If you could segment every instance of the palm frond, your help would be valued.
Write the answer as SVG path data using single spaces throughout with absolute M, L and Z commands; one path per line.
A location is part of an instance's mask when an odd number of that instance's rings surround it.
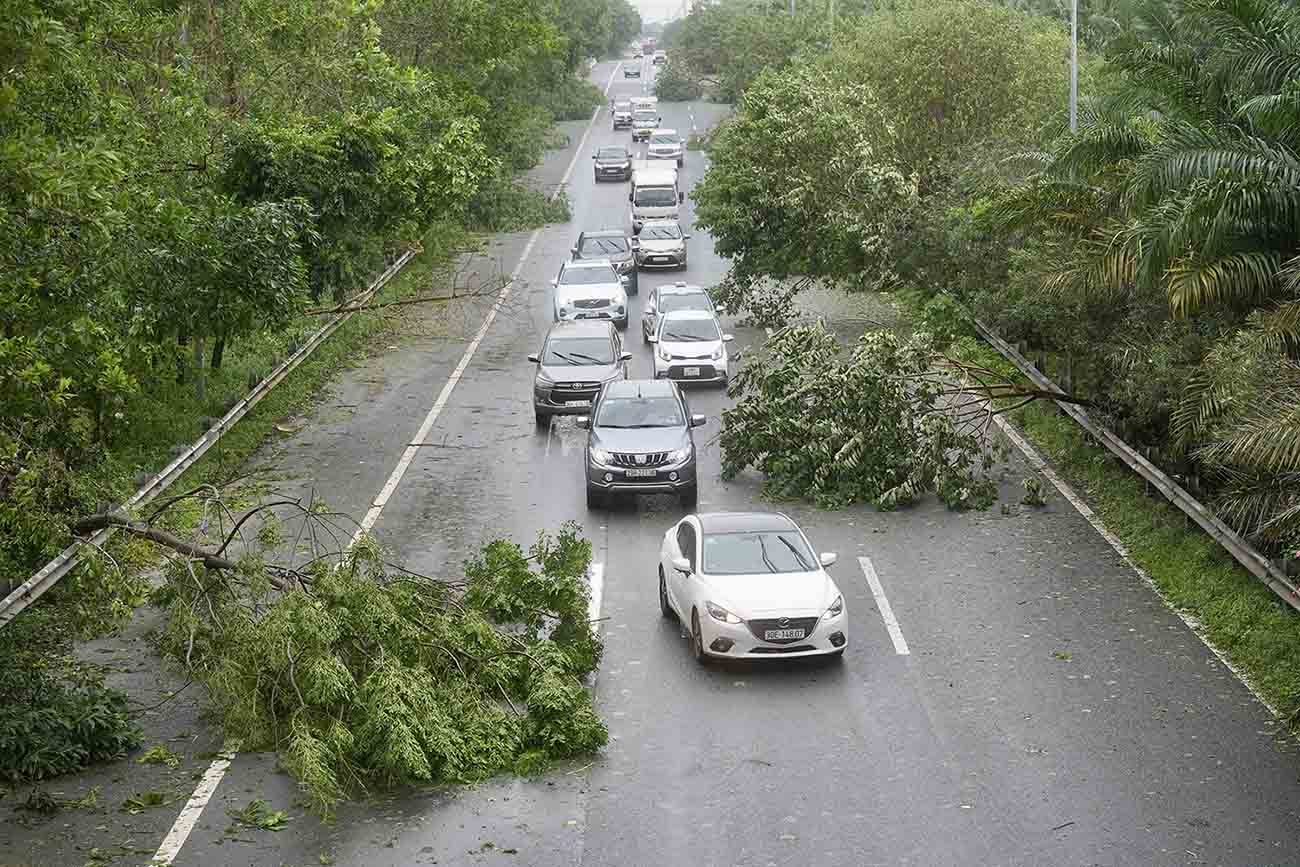
M 1216 343 L 1205 356 L 1184 387 L 1181 399 L 1171 415 L 1170 431 L 1179 448 L 1188 449 L 1211 438 L 1214 431 L 1231 425 L 1234 419 L 1248 410 L 1267 370 L 1275 368 L 1280 354 L 1267 338 L 1263 338 L 1258 328 L 1248 327 L 1239 330 L 1229 338 Z
M 1220 486 L 1213 502 L 1214 511 L 1225 522 L 1252 540 L 1267 545 L 1275 544 L 1295 532 L 1300 526 L 1300 474 L 1285 474 L 1273 475 L 1229 470 L 1218 474 Z
M 1167 272 L 1165 284 L 1172 314 L 1178 318 L 1187 317 L 1210 305 L 1244 301 L 1257 303 L 1273 297 L 1279 289 L 1278 272 L 1281 257 L 1270 251 L 1249 251 L 1207 259 L 1194 254 L 1171 264 Z
M 1170 123 L 1161 143 L 1150 150 L 1135 168 L 1124 198 L 1131 207 L 1142 207 L 1197 179 L 1211 178 L 1222 173 L 1228 173 L 1242 178 L 1255 177 L 1288 187 L 1300 188 L 1300 157 L 1289 147 L 1230 128 L 1205 129 L 1186 124 Z
M 1222 466 L 1235 466 L 1262 473 L 1300 473 L 1300 386 L 1300 373 L 1290 364 L 1288 374 L 1292 383 L 1259 395 L 1259 402 L 1229 433 L 1198 450 L 1198 456 L 1205 462 Z

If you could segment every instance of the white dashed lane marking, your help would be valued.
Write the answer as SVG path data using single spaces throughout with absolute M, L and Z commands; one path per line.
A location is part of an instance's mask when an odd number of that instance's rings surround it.
M 870 586 L 871 591 L 894 646 L 898 655 L 909 655 L 910 651 L 898 621 L 887 598 L 880 580 L 869 557 L 861 556 L 858 559 L 861 568 Z

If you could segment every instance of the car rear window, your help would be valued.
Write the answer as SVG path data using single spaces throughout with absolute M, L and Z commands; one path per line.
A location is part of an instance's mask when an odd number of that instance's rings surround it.
M 815 560 L 798 532 L 791 530 L 748 533 L 730 533 L 706 535 L 703 541 L 703 570 L 706 574 L 731 575 L 806 572 L 815 569 Z
M 680 404 L 676 398 L 668 396 L 608 398 L 601 402 L 595 422 L 596 427 L 617 428 L 681 427 L 686 424 Z
M 640 234 L 640 238 L 645 239 L 677 239 L 682 237 L 682 233 L 679 227 L 673 224 L 667 224 L 665 225 L 648 225 L 644 226 Z
M 679 142 L 678 137 L 674 134 L 659 134 L 651 136 L 650 141 L 651 143 L 660 144 L 675 144 Z
M 584 239 L 579 249 L 581 254 L 599 258 L 605 255 L 621 253 L 628 251 L 627 240 L 623 237 L 601 237 L 593 238 L 589 237 Z
M 703 293 L 663 293 L 660 298 L 659 311 L 665 313 L 680 310 L 693 310 L 712 311 L 713 307 L 708 296 Z

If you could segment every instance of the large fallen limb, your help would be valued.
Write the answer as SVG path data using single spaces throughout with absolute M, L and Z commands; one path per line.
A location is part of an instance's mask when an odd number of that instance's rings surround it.
M 115 511 L 89 515 L 78 520 L 73 526 L 73 532 L 80 536 L 86 536 L 110 526 L 116 527 L 169 548 L 203 563 L 206 568 L 216 570 L 234 570 L 238 567 L 233 561 L 180 538 L 169 532 L 150 525 L 142 521 L 133 520 L 123 512 Z

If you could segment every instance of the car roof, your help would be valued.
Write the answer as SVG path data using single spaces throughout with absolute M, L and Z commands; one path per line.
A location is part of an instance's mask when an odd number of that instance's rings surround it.
M 632 104 L 630 100 L 624 99 L 626 100 L 615 100 L 614 103 L 615 107 L 617 108 L 621 106 L 629 106 Z
M 708 294 L 704 288 L 698 285 L 681 283 L 674 283 L 670 284 L 665 284 L 655 287 L 661 294 L 667 293 L 686 294 Z
M 670 380 L 648 379 L 617 380 L 609 383 L 604 388 L 603 397 L 649 397 L 678 396 L 678 391 L 676 384 Z
M 657 128 L 652 131 L 652 135 L 659 134 L 670 134 L 675 135 L 677 134 L 677 130 L 673 128 Z
M 584 269 L 607 268 L 614 268 L 610 259 L 606 257 L 602 257 L 567 261 L 562 267 L 564 269 Z
M 681 229 L 680 220 L 660 218 L 658 219 L 648 219 L 643 222 L 643 228 L 658 225 L 674 225 Z
M 766 512 L 712 512 L 696 514 L 696 518 L 703 533 L 707 535 L 735 533 L 798 530 L 797 526 L 789 517 L 782 513 Z
M 587 320 L 568 320 L 554 323 L 548 331 L 547 340 L 553 336 L 574 337 L 609 337 L 615 327 L 611 321 L 591 319 Z
M 663 321 L 674 320 L 695 320 L 716 319 L 715 315 L 711 311 L 701 310 L 676 310 L 664 312 L 662 316 Z

